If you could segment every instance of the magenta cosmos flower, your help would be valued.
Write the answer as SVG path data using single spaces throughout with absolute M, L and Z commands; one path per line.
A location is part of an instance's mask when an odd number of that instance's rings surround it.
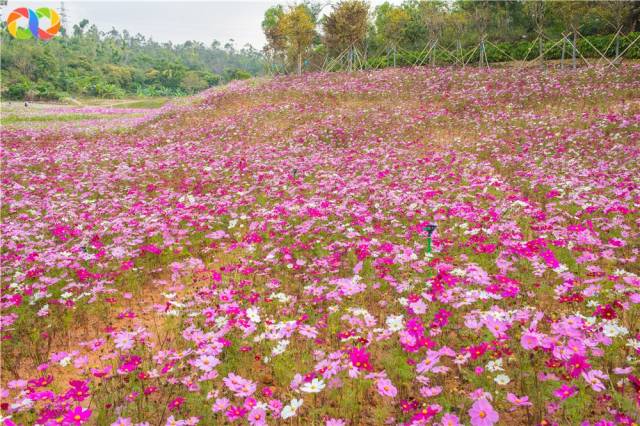
M 491 426 L 495 424 L 499 419 L 498 413 L 494 410 L 492 406 L 487 400 L 483 398 L 476 401 L 475 402 L 469 411 L 469 414 L 471 418 L 471 426 Z
M 71 425 L 81 425 L 87 422 L 90 417 L 92 412 L 88 409 L 84 409 L 78 405 L 77 407 L 67 413 L 64 418 L 66 424 Z
M 568 386 L 567 384 L 563 384 L 562 386 L 554 391 L 554 395 L 562 400 L 564 400 L 576 394 L 578 389 L 574 386 Z

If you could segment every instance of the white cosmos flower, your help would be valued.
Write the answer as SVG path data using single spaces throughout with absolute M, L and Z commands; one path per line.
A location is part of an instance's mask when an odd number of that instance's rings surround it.
M 286 349 L 289 344 L 289 340 L 282 340 L 277 343 L 277 345 L 272 350 L 272 355 L 275 356 L 283 353 Z
M 308 393 L 318 393 L 323 389 L 324 389 L 326 385 L 323 381 L 317 378 L 314 378 L 310 383 L 306 383 L 302 386 L 300 388 L 301 391 Z
M 253 322 L 256 323 L 260 323 L 261 319 L 258 313 L 258 308 L 254 307 L 250 307 L 252 308 L 247 309 L 246 313 L 248 318 Z
M 505 374 L 498 374 L 494 379 L 495 382 L 500 385 L 505 385 L 509 383 L 510 381 L 510 377 Z
M 290 404 L 286 405 L 281 412 L 281 416 L 284 420 L 285 419 L 292 417 L 296 414 L 297 409 L 302 406 L 304 400 L 300 399 L 292 399 L 290 403 Z
M 628 339 L 626 346 L 628 346 L 634 349 L 640 349 L 640 340 L 634 339 Z
M 292 417 L 296 414 L 296 410 L 289 405 L 287 405 L 282 409 L 281 414 L 280 413 L 282 419 L 287 419 Z
M 487 365 L 487 369 L 491 372 L 502 371 L 504 371 L 502 364 L 503 362 L 501 358 L 500 359 L 489 361 Z
M 629 333 L 628 328 L 621 326 L 614 321 L 608 321 L 603 328 L 603 333 L 608 337 L 613 338 L 618 336 L 625 335 Z
M 403 329 L 404 329 L 403 319 L 403 315 L 396 315 L 398 316 L 390 315 L 392 316 L 388 316 L 386 320 L 386 324 L 389 330 L 393 332 L 399 331 Z

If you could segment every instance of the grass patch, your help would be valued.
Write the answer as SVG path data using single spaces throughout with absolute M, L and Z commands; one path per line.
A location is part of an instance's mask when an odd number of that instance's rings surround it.
M 61 115 L 55 114 L 50 115 L 30 116 L 11 115 L 0 118 L 0 124 L 4 125 L 23 122 L 65 122 L 85 120 L 93 119 L 106 118 L 106 115 L 92 114 L 65 114 Z
M 131 108 L 150 109 L 159 108 L 165 105 L 169 100 L 169 98 L 150 98 L 146 99 L 143 99 L 130 102 L 121 103 L 113 105 L 114 108 Z

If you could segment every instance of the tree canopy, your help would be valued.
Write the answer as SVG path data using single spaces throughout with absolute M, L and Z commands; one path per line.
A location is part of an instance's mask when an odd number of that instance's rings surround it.
M 6 31 L 2 31 L 2 95 L 6 98 L 57 99 L 68 96 L 120 97 L 130 95 L 179 95 L 193 93 L 231 79 L 244 78 L 261 73 L 263 69 L 262 53 L 249 45 L 237 50 L 230 41 L 223 46 L 217 40 L 208 45 L 195 41 L 188 41 L 182 44 L 160 43 L 139 34 L 132 35 L 127 30 L 102 32 L 84 19 L 70 29 L 63 30 L 60 35 L 47 42 L 35 40 L 15 40 Z
M 315 55 L 327 53 L 334 58 L 350 46 L 359 45 L 371 55 L 379 55 L 391 49 L 420 50 L 436 41 L 442 45 L 460 49 L 476 46 L 481 39 L 485 38 L 495 43 L 518 43 L 540 39 L 541 47 L 543 39 L 558 39 L 565 35 L 578 32 L 584 36 L 596 36 L 637 31 L 640 14 L 640 1 L 576 1 L 516 0 L 493 1 L 481 0 L 456 0 L 452 2 L 423 0 L 405 0 L 399 4 L 384 2 L 371 11 L 369 2 L 362 0 L 343 0 L 333 6 L 329 13 L 318 19 L 323 3 L 307 0 L 299 5 L 300 11 L 306 10 L 311 19 L 304 21 L 304 30 L 312 44 L 302 49 L 287 49 L 281 23 L 285 20 L 288 24 L 288 33 L 296 33 L 295 26 L 303 21 L 283 18 L 295 12 L 298 6 L 291 6 L 286 10 L 281 6 L 274 6 L 267 11 L 263 25 L 269 48 L 290 70 L 300 64 L 300 55 L 311 61 Z M 319 22 L 318 28 L 310 26 L 310 22 Z M 316 37 L 310 35 L 317 31 Z

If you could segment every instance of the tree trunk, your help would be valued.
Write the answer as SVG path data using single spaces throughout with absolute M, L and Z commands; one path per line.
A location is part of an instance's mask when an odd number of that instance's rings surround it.
M 539 37 L 539 56 L 541 68 L 544 64 L 544 59 L 543 44 L 542 35 L 540 32 Z
M 614 63 L 618 62 L 619 50 L 620 44 L 620 40 L 618 35 L 616 35 L 615 55 L 615 58 Z
M 298 55 L 298 75 L 301 75 L 302 69 L 302 55 L 300 52 Z
M 562 48 L 561 55 L 561 67 L 563 70 L 564 66 L 565 55 L 566 45 L 566 35 L 563 34 Z

